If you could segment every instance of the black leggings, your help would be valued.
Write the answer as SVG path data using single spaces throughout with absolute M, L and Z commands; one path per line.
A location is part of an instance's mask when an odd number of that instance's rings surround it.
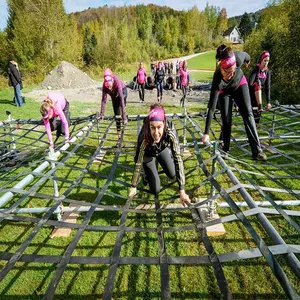
M 182 88 L 183 97 L 182 95 L 181 102 L 183 108 L 185 105 L 185 100 L 187 93 L 187 86 L 183 86 L 183 84 L 181 88 Z
M 57 136 L 58 138 L 61 134 L 64 135 L 65 133 L 64 125 L 59 118 L 59 121 L 57 116 L 49 120 L 51 131 L 57 131 Z M 65 116 L 68 123 L 68 127 L 70 124 L 70 116 L 69 107 L 69 103 L 66 99 L 66 105 L 64 109 L 63 108 L 63 112 Z
M 121 114 L 121 101 L 120 97 L 115 97 L 117 98 L 113 98 L 112 101 L 114 113 L 115 116 Z M 124 104 L 126 107 L 127 93 L 127 89 L 126 87 L 124 88 L 123 89 Z M 121 122 L 120 119 L 117 119 L 116 122 L 117 131 L 120 131 L 121 126 Z
M 164 84 L 163 81 L 159 83 L 158 81 L 157 86 L 157 98 L 161 97 L 162 99 L 163 92 L 163 88 Z
M 169 148 L 165 148 L 157 157 L 157 161 L 155 161 L 154 157 L 144 156 L 143 165 L 144 170 L 146 178 L 149 184 L 150 190 L 154 195 L 157 195 L 160 191 L 160 180 L 157 167 L 157 162 L 160 164 L 166 174 L 169 178 L 173 179 L 176 175 L 174 162 L 172 156 L 171 151 Z
M 143 101 L 144 101 L 145 87 L 145 83 L 141 83 L 143 84 L 138 84 L 139 96 L 140 100 Z
M 219 95 L 219 104 L 221 113 L 222 121 L 223 142 L 224 142 L 223 150 L 227 152 L 230 147 L 231 132 L 232 122 L 232 114 L 233 98 L 239 108 L 239 111 L 243 119 L 246 132 L 253 156 L 256 157 L 261 150 L 260 142 L 258 136 L 254 119 L 250 98 L 248 85 L 244 84 L 231 93 L 230 95 L 225 93 Z

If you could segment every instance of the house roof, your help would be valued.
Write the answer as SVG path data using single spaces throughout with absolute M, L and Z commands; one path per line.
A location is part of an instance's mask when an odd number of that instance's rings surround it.
M 229 28 L 225 31 L 224 30 L 223 36 L 227 36 L 230 35 L 233 30 L 236 29 L 240 35 L 240 33 L 239 30 L 237 26 L 233 26 Z

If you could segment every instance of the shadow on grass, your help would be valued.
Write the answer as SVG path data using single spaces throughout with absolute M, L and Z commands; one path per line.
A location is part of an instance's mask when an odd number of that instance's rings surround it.
M 0 99 L 0 103 L 6 105 L 8 105 L 16 107 L 15 102 L 13 100 L 5 99 Z

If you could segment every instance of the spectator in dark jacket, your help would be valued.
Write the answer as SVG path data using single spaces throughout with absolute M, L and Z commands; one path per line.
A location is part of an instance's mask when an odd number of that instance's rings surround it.
M 14 90 L 14 99 L 17 107 L 18 106 L 23 106 L 22 95 L 22 91 L 21 93 L 22 87 L 22 80 L 21 75 L 18 68 L 18 64 L 16 63 L 12 57 L 9 58 L 8 73 L 9 85 L 13 86 Z

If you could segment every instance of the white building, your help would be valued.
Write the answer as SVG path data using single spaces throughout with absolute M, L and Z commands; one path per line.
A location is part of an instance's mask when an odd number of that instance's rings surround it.
M 223 36 L 225 40 L 234 44 L 244 43 L 241 37 L 241 34 L 237 26 L 234 26 L 229 28 L 223 33 Z

